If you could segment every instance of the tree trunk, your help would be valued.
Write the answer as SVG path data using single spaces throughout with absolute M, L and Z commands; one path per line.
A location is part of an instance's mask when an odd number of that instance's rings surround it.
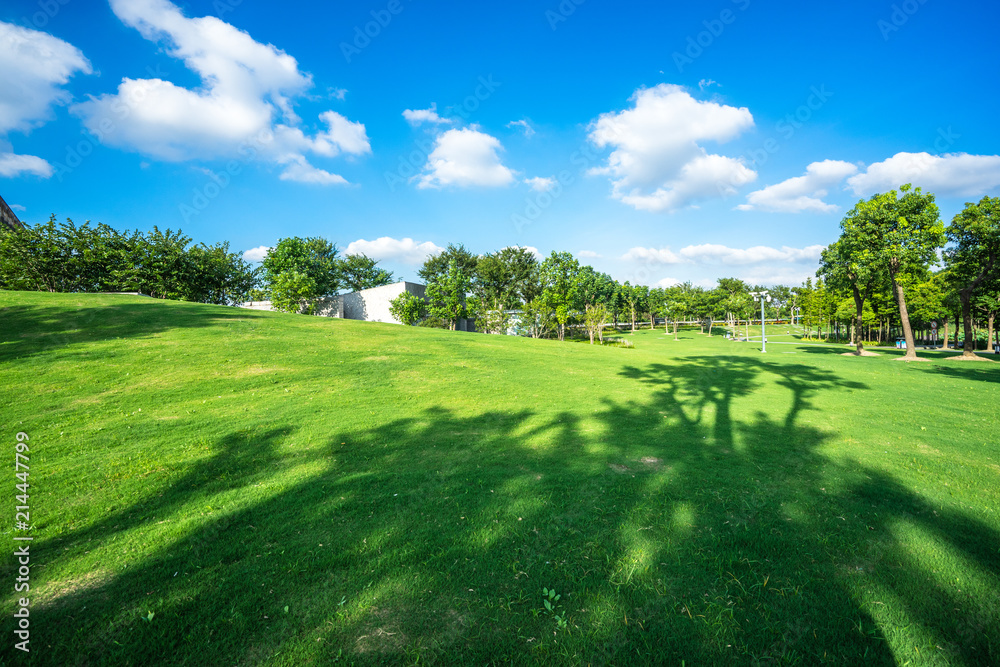
M 678 340 L 678 321 L 676 318 L 674 321 L 674 329 L 675 341 Z
M 959 295 L 962 307 L 962 316 L 964 327 L 964 340 L 962 358 L 973 358 L 976 356 L 974 347 L 975 339 L 973 328 L 971 309 L 971 299 L 973 290 L 973 286 L 971 285 L 959 291 Z
M 948 349 L 948 319 L 947 317 L 943 319 L 943 333 L 942 344 L 941 349 Z
M 714 322 L 711 317 L 707 320 L 708 328 L 708 336 L 712 336 L 712 327 L 714 323 Z
M 863 325 L 863 298 L 860 292 L 856 287 L 852 286 L 853 296 L 856 308 L 855 338 L 856 354 L 860 356 L 863 351 L 863 343 L 861 339 L 861 332 Z
M 915 346 L 915 342 L 908 315 L 905 300 L 904 290 L 893 274 L 892 281 L 898 304 L 903 334 L 906 344 L 906 353 L 902 359 L 907 360 L 917 359 Z

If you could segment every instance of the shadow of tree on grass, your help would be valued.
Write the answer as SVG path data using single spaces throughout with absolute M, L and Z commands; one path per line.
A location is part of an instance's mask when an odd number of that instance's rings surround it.
M 892 531 L 900 521 L 915 524 L 996 578 L 998 533 L 954 509 L 937 515 L 920 497 L 882 473 L 832 461 L 819 451 L 831 436 L 802 420 L 822 392 L 867 388 L 824 370 L 741 357 L 689 357 L 676 363 L 626 367 L 620 376 L 636 382 L 634 401 L 606 401 L 597 413 L 486 412 L 464 416 L 440 407 L 376 426 L 332 425 L 329 441 L 306 455 L 320 470 L 288 487 L 272 479 L 290 463 L 277 447 L 291 429 L 275 429 L 252 436 L 233 432 L 176 484 L 80 532 L 35 544 L 55 561 L 83 558 L 79 551 L 124 530 L 152 530 L 143 518 L 190 517 L 223 491 L 264 487 L 240 506 L 207 518 L 127 568 L 48 599 L 31 613 L 40 648 L 34 659 L 41 664 L 324 664 L 340 659 L 363 664 L 556 662 L 569 664 L 776 663 L 894 664 L 883 621 L 873 618 L 858 591 L 890 591 L 903 615 L 932 635 L 952 664 L 986 664 L 997 660 L 998 616 L 989 617 L 990 601 L 924 596 L 934 578 Z M 785 404 L 752 411 L 739 400 L 770 383 L 785 389 Z M 567 621 L 567 630 L 542 605 L 543 586 L 563 595 L 554 611 Z

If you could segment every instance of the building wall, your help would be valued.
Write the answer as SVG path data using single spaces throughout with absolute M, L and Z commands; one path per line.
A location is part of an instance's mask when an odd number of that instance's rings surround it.
M 411 293 L 420 298 L 425 298 L 425 286 L 417 283 L 401 282 L 393 284 L 364 290 L 342 296 L 343 304 L 343 318 L 382 322 L 401 323 L 390 312 L 390 302 L 405 291 Z
M 400 282 L 393 284 L 369 289 L 344 295 L 323 298 L 316 303 L 315 315 L 322 316 L 358 320 L 401 323 L 390 314 L 390 302 L 405 291 L 409 292 L 420 298 L 425 298 L 425 286 L 417 283 Z M 257 310 L 273 310 L 270 301 L 256 301 L 242 304 L 242 307 Z

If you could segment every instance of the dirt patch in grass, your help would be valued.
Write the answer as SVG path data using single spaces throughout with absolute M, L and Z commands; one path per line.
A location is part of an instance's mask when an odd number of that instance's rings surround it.
M 113 575 L 111 571 L 103 569 L 97 569 L 73 579 L 52 582 L 40 587 L 34 598 L 34 605 L 41 609 L 71 605 L 73 600 L 88 592 L 99 588 L 112 579 Z
M 856 352 L 850 352 L 842 353 L 841 356 L 859 356 L 870 357 L 881 356 L 881 353 L 872 352 L 867 350 L 862 350 L 860 354 Z

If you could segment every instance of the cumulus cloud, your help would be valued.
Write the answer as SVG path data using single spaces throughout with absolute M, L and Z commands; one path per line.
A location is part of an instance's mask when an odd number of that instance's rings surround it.
M 825 246 L 819 245 L 814 245 L 799 249 L 783 246 L 780 249 L 766 246 L 756 246 L 745 249 L 732 248 L 717 244 L 701 244 L 684 247 L 679 252 L 680 256 L 688 260 L 700 263 L 718 263 L 730 265 L 739 265 L 769 262 L 806 262 L 819 260 L 822 251 Z
M 534 135 L 535 131 L 528 122 L 527 120 L 522 119 L 520 120 L 512 121 L 505 126 L 509 128 L 521 127 L 525 137 L 530 137 Z
M 445 250 L 431 242 L 416 243 L 412 238 L 397 239 L 390 237 L 381 237 L 371 241 L 361 239 L 351 242 L 344 251 L 346 255 L 363 254 L 379 261 L 394 261 L 409 265 L 421 265 L 427 257 L 441 253 Z
M 325 157 L 371 152 L 364 126 L 329 110 L 319 116 L 327 128 L 310 137 L 299 128 L 300 120 L 293 110 L 293 102 L 312 87 L 311 76 L 299 71 L 296 59 L 272 45 L 259 43 L 248 34 L 215 17 L 188 18 L 169 0 L 111 0 L 112 9 L 122 22 L 140 32 L 145 39 L 165 44 L 168 54 L 179 59 L 202 80 L 202 86 L 191 90 L 160 78 L 140 79 L 124 78 L 115 93 L 102 95 L 73 107 L 88 129 L 101 135 L 106 143 L 169 161 L 247 157 L 254 157 L 287 167 L 280 178 L 325 184 L 344 183 L 344 179 L 309 165 L 304 155 L 311 153 Z M 102 121 L 111 118 L 115 123 L 115 132 L 98 132 Z
M 687 262 L 688 260 L 674 253 L 667 247 L 658 249 L 654 248 L 633 247 L 620 258 L 625 260 L 642 261 L 651 263 L 674 264 Z
M 656 282 L 655 286 L 657 287 L 666 288 L 681 284 L 682 281 L 675 278 L 667 277 Z
M 727 142 L 755 125 L 748 109 L 695 100 L 682 86 L 661 84 L 653 88 L 637 90 L 632 97 L 633 107 L 620 112 L 605 113 L 591 124 L 589 138 L 598 148 L 613 147 L 605 167 L 593 169 L 590 173 L 608 175 L 611 181 L 613 197 L 637 209 L 656 212 L 676 210 L 703 199 L 734 194 L 737 188 L 756 179 L 757 174 L 740 159 L 709 153 L 698 141 Z
M 47 178 L 53 175 L 53 168 L 50 163 L 40 157 L 29 155 L 22 155 L 6 152 L 0 152 L 0 176 L 5 177 L 12 177 L 24 174 L 31 174 Z
M 587 259 L 592 258 L 599 258 L 603 256 L 598 253 L 593 251 L 587 250 L 583 250 L 577 253 L 578 257 Z
M 271 248 L 267 246 L 259 246 L 245 251 L 242 256 L 245 261 L 254 262 L 262 262 Z
M 554 178 L 546 177 L 532 177 L 534 178 L 525 179 L 524 183 L 528 184 L 533 190 L 540 191 L 546 191 L 551 189 L 556 185 L 556 181 Z
M 25 133 L 53 118 L 52 107 L 70 102 L 70 94 L 62 88 L 75 73 L 92 73 L 91 64 L 78 48 L 49 34 L 0 21 L 0 90 L 4 91 L 0 99 L 0 138 L 13 131 Z M 54 174 L 51 165 L 41 157 L 15 154 L 5 141 L 0 141 L 0 176 L 9 177 L 27 173 L 47 178 Z
M 808 211 L 825 213 L 838 211 L 838 207 L 822 200 L 827 194 L 829 187 L 836 185 L 844 179 L 858 171 L 855 165 L 844 161 L 826 160 L 808 165 L 805 175 L 788 179 L 784 181 L 750 193 L 747 197 L 747 203 L 736 206 L 738 210 L 757 210 L 771 212 L 785 212 L 794 213 Z
M 417 126 L 425 122 L 435 124 L 451 124 L 455 121 L 447 118 L 440 117 L 436 111 L 436 102 L 429 109 L 415 110 L 405 109 L 402 114 L 407 121 L 413 126 Z
M 871 165 L 863 172 L 851 177 L 847 182 L 856 195 L 864 196 L 893 189 L 907 183 L 911 183 L 935 194 L 972 197 L 981 195 L 1000 186 L 1000 155 L 972 155 L 965 153 L 948 154 L 937 156 L 925 152 L 917 153 L 900 152 L 888 159 Z
M 474 128 L 448 130 L 437 137 L 434 149 L 428 157 L 423 174 L 419 176 L 418 188 L 437 188 L 452 185 L 461 187 L 476 186 L 488 186 L 493 187 L 509 185 L 514 179 L 514 173 L 501 163 L 498 152 L 504 150 L 499 140 Z

